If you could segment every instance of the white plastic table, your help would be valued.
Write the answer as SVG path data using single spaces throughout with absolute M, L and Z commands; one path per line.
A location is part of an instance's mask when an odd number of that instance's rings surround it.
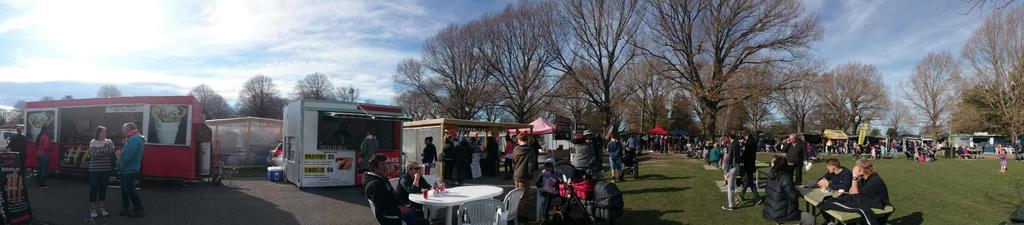
M 422 194 L 409 194 L 409 200 L 411 201 L 425 206 L 440 207 L 447 207 L 446 222 L 448 225 L 452 224 L 452 218 L 451 218 L 453 206 L 457 206 L 469 201 L 492 198 L 500 195 L 504 192 L 502 188 L 494 186 L 460 186 L 462 187 L 447 188 L 446 192 L 434 194 L 432 190 L 427 199 L 423 198 Z

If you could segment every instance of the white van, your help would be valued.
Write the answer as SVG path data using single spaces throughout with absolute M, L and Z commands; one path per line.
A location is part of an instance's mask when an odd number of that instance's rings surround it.
M 8 142 L 10 139 L 10 138 L 14 136 L 15 132 L 7 131 L 2 131 L 4 132 L 0 132 L 0 138 L 2 138 L 2 140 L 0 140 L 0 151 L 8 151 L 7 146 Z

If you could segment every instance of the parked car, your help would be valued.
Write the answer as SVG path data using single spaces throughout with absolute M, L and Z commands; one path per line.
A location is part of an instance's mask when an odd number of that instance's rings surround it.
M 6 151 L 8 142 L 13 135 L 14 137 L 15 132 L 7 131 L 2 131 L 4 132 L 0 132 L 0 139 L 2 139 L 2 141 L 0 141 L 0 151 Z

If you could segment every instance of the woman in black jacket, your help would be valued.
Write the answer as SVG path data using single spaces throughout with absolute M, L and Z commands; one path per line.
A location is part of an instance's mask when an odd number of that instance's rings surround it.
M 762 216 L 766 219 L 778 223 L 792 221 L 800 220 L 800 212 L 798 203 L 798 199 L 801 196 L 795 188 L 792 178 L 792 172 L 789 167 L 785 157 L 775 157 L 772 163 L 772 167 L 766 187 L 766 200 L 764 206 Z M 792 168 L 796 170 L 802 168 Z
M 472 178 L 471 174 L 471 164 L 474 152 L 473 148 L 465 136 L 461 136 L 458 143 L 455 147 L 456 157 L 455 156 L 456 164 L 458 165 L 457 169 L 458 173 L 457 178 L 457 185 L 463 185 L 465 178 Z

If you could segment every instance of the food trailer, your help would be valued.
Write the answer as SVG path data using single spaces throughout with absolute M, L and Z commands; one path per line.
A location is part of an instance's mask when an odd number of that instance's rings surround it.
M 442 118 L 444 119 L 434 119 L 406 122 L 402 128 L 403 145 L 402 154 L 409 160 L 420 161 L 422 150 L 425 146 L 424 140 L 428 137 L 433 137 L 433 142 L 439 155 L 442 153 L 444 137 L 449 133 L 457 133 L 468 134 L 472 136 L 485 137 L 491 134 L 496 134 L 501 135 L 506 131 L 512 129 L 523 129 L 532 131 L 533 126 L 528 124 L 508 123 L 502 123 Z M 479 177 L 480 170 L 479 157 L 480 153 L 475 153 L 471 165 L 475 177 Z M 430 174 L 442 175 L 442 167 L 435 167 L 431 168 Z M 439 157 L 438 163 L 443 164 Z M 491 144 L 484 141 L 484 145 Z
M 361 183 L 361 174 L 357 173 L 359 162 L 358 152 L 369 131 L 374 131 L 378 150 L 376 154 L 386 156 L 388 165 L 392 167 L 392 172 L 385 176 L 391 178 L 398 177 L 400 165 L 401 131 L 403 116 L 401 108 L 392 106 L 318 100 L 296 100 L 284 107 L 283 145 L 285 153 L 285 179 L 299 187 L 353 186 Z
M 26 135 L 30 142 L 27 155 L 34 156 L 37 149 L 35 143 L 43 126 L 50 128 L 51 151 L 59 153 L 50 155 L 49 170 L 67 174 L 85 175 L 88 170 L 88 144 L 94 138 L 95 128 L 100 125 L 108 127 L 108 138 L 114 142 L 116 149 L 120 149 L 125 143 L 120 127 L 124 124 L 130 122 L 136 123 L 146 140 L 142 161 L 142 176 L 149 178 L 163 178 L 193 180 L 202 175 L 208 175 L 210 156 L 209 146 L 210 134 L 209 129 L 204 125 L 201 105 L 192 96 L 154 96 L 150 97 L 124 97 L 27 102 L 25 107 Z M 36 157 L 27 157 L 26 164 L 33 168 L 37 166 Z
M 267 167 L 270 153 L 280 142 L 283 124 L 282 120 L 256 117 L 238 117 L 213 120 L 207 120 L 206 123 L 212 131 L 212 148 L 214 164 L 224 166 L 228 168 L 249 167 Z

